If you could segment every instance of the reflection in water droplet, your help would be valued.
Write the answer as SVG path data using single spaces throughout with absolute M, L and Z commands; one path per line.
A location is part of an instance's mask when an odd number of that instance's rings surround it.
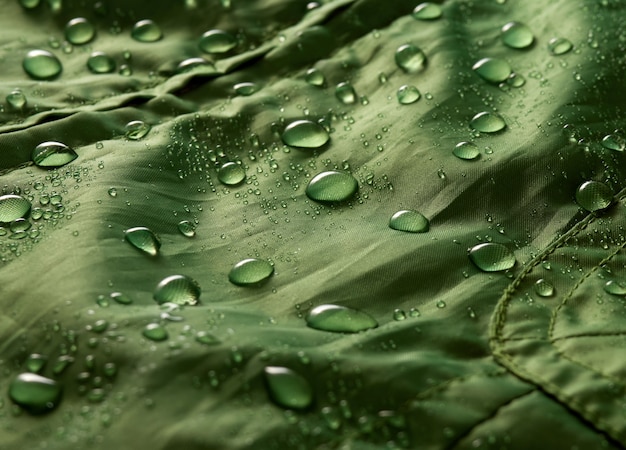
M 191 278 L 183 275 L 172 275 L 162 280 L 158 285 L 154 293 L 153 297 L 157 303 L 161 304 L 166 303 L 173 303 L 184 306 L 189 305 L 196 305 L 199 301 L 201 290 L 197 282 Z
M 576 201 L 581 207 L 590 212 L 600 211 L 607 208 L 613 202 L 613 193 L 610 187 L 603 183 L 595 181 L 587 181 L 580 185 L 576 192 Z
M 309 311 L 306 317 L 307 326 L 316 329 L 324 331 L 344 333 L 356 333 L 377 327 L 378 323 L 373 317 L 366 313 L 355 309 L 337 305 L 328 304 L 318 306 Z
M 221 183 L 232 186 L 237 185 L 244 181 L 246 177 L 246 172 L 242 165 L 234 162 L 227 162 L 222 165 L 218 170 L 218 178 Z
M 50 141 L 42 143 L 36 146 L 31 155 L 31 158 L 35 165 L 46 168 L 60 167 L 69 163 L 76 159 L 78 156 L 75 151 L 64 144 L 59 142 Z
M 195 230 L 195 225 L 188 220 L 184 220 L 179 222 L 177 226 L 180 233 L 187 237 L 194 237 L 196 233 Z
M 10 223 L 18 219 L 27 217 L 31 209 L 31 203 L 26 199 L 18 195 L 10 194 L 0 196 L 0 223 Z
M 163 341 L 168 339 L 169 335 L 165 327 L 157 323 L 151 323 L 146 326 L 142 332 L 143 336 L 150 340 L 155 341 Z
M 23 69 L 31 78 L 41 80 L 49 80 L 58 76 L 62 70 L 62 65 L 58 58 L 50 52 L 45 50 L 33 50 L 28 52 L 23 61 Z
M 26 97 L 21 90 L 15 89 L 6 96 L 6 100 L 10 107 L 15 110 L 20 111 L 24 108 L 27 102 Z
M 411 73 L 422 71 L 425 67 L 426 63 L 426 57 L 421 49 L 411 44 L 406 44 L 401 46 L 396 50 L 395 57 L 395 61 L 398 66 L 405 71 Z
M 127 139 L 132 140 L 139 140 L 146 136 L 151 129 L 150 125 L 140 120 L 129 121 L 125 126 L 125 135 Z
M 474 143 L 470 142 L 460 142 L 454 147 L 453 154 L 459 158 L 465 160 L 474 160 L 480 156 L 480 152 L 478 148 Z
M 626 147 L 626 142 L 622 136 L 615 134 L 610 134 L 605 136 L 602 140 L 602 146 L 608 149 L 623 152 Z
M 62 388 L 57 381 L 32 373 L 22 373 L 12 380 L 9 387 L 9 396 L 11 400 L 29 412 L 35 414 L 39 414 L 51 411 L 57 406 L 61 399 L 62 393 Z
M 321 87 L 325 85 L 325 77 L 322 72 L 315 68 L 310 68 L 306 73 L 305 79 L 307 83 L 313 86 Z
M 259 86 L 252 82 L 242 82 L 234 85 L 233 89 L 237 95 L 244 96 L 249 96 L 255 93 L 259 90 Z
M 160 240 L 153 231 L 145 227 L 136 227 L 125 230 L 125 239 L 136 248 L 152 256 L 156 256 L 158 253 L 161 246 Z
M 442 14 L 442 9 L 440 5 L 435 3 L 425 2 L 420 4 L 415 7 L 412 13 L 412 17 L 419 20 L 432 20 L 440 18 Z
M 335 91 L 336 96 L 342 103 L 347 104 L 352 104 L 356 102 L 357 98 L 357 94 L 352 85 L 348 82 L 342 82 L 337 85 Z
M 564 54 L 568 52 L 573 48 L 573 44 L 569 40 L 565 38 L 552 38 L 548 44 L 548 49 L 550 53 L 557 56 Z
M 326 202 L 337 202 L 346 200 L 353 196 L 358 191 L 358 182 L 353 176 L 345 172 L 333 171 L 327 171 L 316 175 L 312 178 L 307 187 L 305 193 L 311 200 Z
M 151 20 L 141 20 L 135 23 L 131 32 L 131 37 L 136 40 L 140 42 L 154 42 L 160 40 L 162 37 L 162 32 L 160 28 L 156 23 Z
M 469 252 L 469 259 L 480 269 L 486 272 L 490 272 L 508 270 L 514 266 L 516 261 L 514 254 L 504 245 L 496 243 L 482 243 L 471 248 Z
M 93 24 L 85 18 L 79 17 L 71 20 L 65 25 L 65 35 L 68 42 L 75 45 L 85 44 L 93 39 L 95 35 L 95 28 Z
M 520 22 L 509 22 L 502 27 L 501 32 L 501 37 L 504 44 L 511 48 L 519 49 L 523 49 L 531 46 L 534 41 L 534 35 L 528 26 Z
M 626 296 L 626 283 L 622 281 L 609 280 L 604 284 L 604 289 L 607 293 L 618 296 Z
M 280 406 L 291 409 L 306 409 L 313 401 L 313 391 L 307 380 L 299 374 L 292 370 L 285 367 L 267 366 L 264 371 L 266 385 L 271 399 Z
M 553 295 L 554 293 L 554 288 L 552 284 L 546 280 L 544 279 L 539 279 L 535 284 L 534 289 L 535 287 L 535 291 L 539 296 L 544 297 L 549 297 Z
M 274 266 L 265 260 L 253 258 L 249 258 L 241 261 L 234 265 L 234 266 L 229 273 L 229 281 L 240 286 L 248 286 L 257 285 L 267 280 L 274 273 Z
M 510 65 L 505 61 L 501 59 L 491 58 L 483 58 L 474 64 L 472 68 L 480 77 L 489 82 L 494 83 L 499 83 L 508 79 L 512 72 Z
M 500 131 L 506 127 L 506 124 L 503 118 L 499 115 L 494 113 L 486 112 L 482 112 L 477 114 L 472 118 L 470 122 L 470 126 L 474 129 L 480 132 L 490 133 L 494 133 Z
M 397 93 L 397 97 L 400 104 L 411 104 L 415 102 L 420 99 L 421 95 L 419 91 L 415 86 L 411 85 L 403 85 L 398 89 Z
M 282 139 L 284 143 L 290 146 L 304 148 L 319 148 L 328 142 L 330 137 L 324 128 L 317 123 L 307 120 L 298 120 L 289 124 L 285 129 L 282 135 Z
M 98 74 L 110 73 L 115 71 L 116 65 L 115 61 L 107 54 L 103 52 L 92 52 L 87 61 L 87 66 L 89 70 L 93 73 Z
M 216 54 L 225 53 L 233 49 L 237 44 L 236 37 L 227 32 L 220 30 L 209 30 L 203 34 L 199 42 L 199 46 L 202 51 L 209 54 Z
M 389 222 L 389 227 L 396 230 L 414 233 L 423 233 L 429 231 L 429 220 L 417 211 L 407 210 L 402 210 L 394 213 Z

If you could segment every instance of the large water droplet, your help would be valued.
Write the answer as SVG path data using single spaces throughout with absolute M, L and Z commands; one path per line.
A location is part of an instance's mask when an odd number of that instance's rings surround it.
M 580 185 L 575 194 L 576 201 L 581 207 L 590 212 L 600 211 L 608 207 L 613 202 L 613 193 L 610 187 L 601 182 L 593 181 L 587 181 Z
M 407 210 L 402 210 L 394 213 L 389 222 L 389 227 L 396 230 L 414 233 L 421 233 L 429 231 L 429 222 L 427 218 L 417 211 Z
M 468 160 L 472 160 L 477 158 L 481 155 L 477 145 L 471 142 L 460 142 L 454 147 L 453 154 L 457 157 L 461 159 Z
M 92 52 L 87 61 L 87 66 L 90 71 L 96 74 L 101 74 L 114 72 L 116 68 L 116 64 L 112 57 L 107 54 L 103 52 Z
M 411 104 L 415 102 L 420 99 L 421 95 L 419 91 L 415 86 L 411 85 L 403 85 L 398 89 L 397 93 L 397 97 L 400 104 Z
M 220 182 L 226 185 L 237 185 L 244 181 L 246 176 L 246 172 L 242 165 L 234 162 L 227 162 L 221 166 L 218 170 L 218 178 Z
M 280 406 L 291 409 L 304 409 L 311 405 L 313 401 L 313 391 L 307 380 L 299 374 L 292 370 L 285 367 L 269 366 L 264 369 L 265 380 L 271 399 Z
M 510 65 L 505 61 L 501 59 L 491 58 L 483 58 L 474 64 L 472 68 L 477 74 L 487 81 L 493 83 L 499 83 L 507 80 L 512 72 Z
M 626 142 L 622 136 L 615 134 L 610 134 L 605 136 L 602 140 L 602 146 L 608 149 L 623 152 L 626 147 Z
M 33 50 L 28 52 L 23 61 L 23 68 L 25 71 L 31 78 L 41 80 L 49 80 L 58 76 L 62 70 L 62 65 L 58 58 L 50 52 L 45 50 Z
M 557 56 L 564 54 L 568 52 L 573 48 L 573 44 L 569 40 L 565 38 L 552 38 L 548 44 L 548 49 L 550 53 Z
M 150 340 L 155 341 L 163 341 L 168 339 L 169 335 L 165 327 L 157 323 L 151 323 L 144 328 L 142 332 L 143 336 Z
M 33 414 L 39 414 L 51 411 L 57 406 L 61 399 L 62 393 L 62 389 L 57 381 L 32 373 L 22 373 L 13 379 L 9 387 L 9 396 L 14 402 Z
M 501 32 L 501 36 L 503 43 L 509 47 L 517 49 L 522 49 L 531 46 L 534 41 L 534 35 L 528 26 L 520 22 L 509 22 L 502 27 Z
M 132 140 L 139 140 L 146 136 L 151 129 L 150 125 L 140 120 L 129 121 L 125 126 L 125 135 L 127 139 Z
M 395 56 L 396 65 L 405 71 L 411 73 L 422 71 L 425 67 L 426 63 L 426 57 L 422 50 L 414 45 L 410 44 L 401 45 L 396 51 Z
M 539 296 L 544 297 L 549 297 L 554 295 L 554 288 L 551 283 L 544 279 L 539 279 L 534 285 L 535 291 Z
M 357 96 L 356 92 L 354 88 L 350 82 L 342 82 L 337 85 L 335 91 L 336 96 L 342 103 L 347 104 L 353 104 L 357 101 Z
M 611 280 L 606 282 L 604 286 L 604 290 L 608 293 L 612 295 L 621 296 L 626 296 L 626 283 L 622 281 Z
M 282 135 L 282 139 L 285 144 L 296 147 L 305 148 L 319 148 L 328 142 L 330 137 L 324 128 L 317 123 L 307 120 L 298 120 L 289 124 L 285 129 Z
M 132 38 L 140 42 L 154 42 L 160 40 L 162 37 L 162 32 L 160 28 L 156 23 L 148 19 L 144 19 L 146 20 L 141 20 L 135 23 L 131 32 Z
M 440 5 L 435 3 L 425 2 L 420 4 L 415 7 L 412 13 L 412 17 L 419 20 L 432 20 L 440 18 L 442 14 L 442 9 Z
M 495 113 L 487 112 L 480 112 L 473 117 L 470 122 L 470 126 L 474 129 L 480 132 L 489 133 L 494 133 L 500 131 L 506 127 L 506 124 L 503 118 L 499 115 Z
M 348 173 L 336 171 L 327 171 L 319 174 L 312 178 L 307 187 L 305 192 L 310 199 L 322 202 L 337 202 L 346 200 L 353 196 L 358 189 L 358 182 Z
M 514 254 L 504 245 L 496 243 L 482 243 L 471 248 L 469 252 L 469 258 L 478 268 L 486 272 L 490 272 L 507 270 L 513 267 L 516 261 Z
M 254 258 L 249 258 L 239 262 L 233 267 L 229 273 L 229 280 L 234 284 L 241 286 L 257 285 L 268 279 L 274 273 L 274 267 L 268 261 Z
M 307 83 L 313 86 L 321 87 L 325 85 L 325 77 L 323 73 L 319 70 L 315 68 L 310 68 L 306 73 L 305 79 Z
M 36 146 L 31 155 L 32 161 L 39 167 L 49 168 L 60 167 L 76 159 L 78 156 L 75 151 L 63 143 L 51 141 L 42 143 Z
M 125 230 L 125 239 L 136 248 L 152 256 L 156 256 L 158 253 L 161 246 L 161 242 L 157 235 L 151 229 L 144 227 L 136 227 Z
M 10 107 L 17 111 L 21 111 L 25 106 L 27 102 L 26 97 L 21 90 L 15 89 L 6 96 L 6 100 Z
M 158 304 L 169 303 L 174 303 L 180 305 L 196 305 L 199 301 L 201 290 L 197 282 L 191 278 L 183 275 L 173 275 L 162 280 L 158 285 L 154 293 L 153 297 Z
M 225 53 L 233 49 L 237 44 L 236 38 L 231 34 L 222 30 L 209 30 L 203 34 L 199 42 L 199 46 L 202 51 L 209 54 L 216 54 Z
M 18 219 L 26 217 L 29 213 L 31 209 L 31 203 L 26 199 L 18 195 L 10 194 L 0 196 L 0 223 L 10 223 Z
M 337 305 L 328 304 L 318 306 L 309 311 L 306 317 L 306 322 L 309 327 L 324 331 L 344 333 L 356 333 L 377 327 L 378 323 L 373 317 L 366 313 L 355 309 Z
M 93 24 L 85 18 L 79 17 L 71 20 L 65 25 L 65 35 L 68 42 L 75 45 L 85 44 L 93 39 L 95 35 L 95 28 Z

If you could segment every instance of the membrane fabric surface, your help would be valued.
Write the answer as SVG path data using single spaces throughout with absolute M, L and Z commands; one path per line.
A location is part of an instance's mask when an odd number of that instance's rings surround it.
M 453 0 L 427 4 L 404 0 L 208 0 L 144 1 L 0 0 L 0 178 L 0 303 L 0 449 L 530 449 L 626 449 L 626 187 L 624 58 L 626 2 L 619 0 Z

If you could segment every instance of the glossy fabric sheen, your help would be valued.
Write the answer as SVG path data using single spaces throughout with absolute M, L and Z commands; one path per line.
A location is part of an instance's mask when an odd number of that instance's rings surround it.
M 63 196 L 63 217 L 31 221 L 40 238 L 15 240 L 0 235 L 0 390 L 0 448 L 203 449 L 559 449 L 623 449 L 626 445 L 626 305 L 623 298 L 603 291 L 605 282 L 626 279 L 624 179 L 625 155 L 601 146 L 602 137 L 625 127 L 624 55 L 626 3 L 620 0 L 494 1 L 443 1 L 441 19 L 420 22 L 410 16 L 418 1 L 330 0 L 309 11 L 305 0 L 234 0 L 228 9 L 216 0 L 106 2 L 107 13 L 95 14 L 92 2 L 67 1 L 54 13 L 46 2 L 29 11 L 15 1 L 0 0 L 0 98 L 19 87 L 29 101 L 21 112 L 6 105 L 0 115 L 0 169 L 3 194 L 32 195 L 35 208 L 43 194 Z M 57 379 L 65 391 L 58 408 L 40 417 L 21 412 L 5 394 L 32 352 L 49 358 L 40 375 Z M 304 377 L 312 387 L 314 401 L 307 410 L 287 411 L 271 399 L 263 375 L 266 366 L 287 367 Z M 380 326 L 352 335 L 307 328 L 305 313 L 322 304 L 336 304 L 367 312 Z M 306 185 L 318 172 L 348 170 L 360 184 L 356 197 L 338 204 L 318 204 L 305 196 Z M 202 291 L 199 304 L 166 314 L 152 298 L 160 280 L 179 273 L 197 281 Z M 321 120 L 330 126 L 330 141 L 318 150 L 285 147 L 280 136 L 285 126 L 296 120 Z M 517 264 L 507 272 L 482 273 L 467 257 L 468 248 L 491 240 L 514 251 Z M 526 81 L 523 87 L 502 87 L 485 82 L 470 68 L 485 57 L 505 59 Z M 50 50 L 62 61 L 63 73 L 52 81 L 31 80 L 22 69 L 22 57 L 32 49 Z M 32 148 L 45 141 L 60 141 L 74 149 L 79 157 L 63 168 L 48 171 L 31 164 Z M 230 268 L 247 257 L 273 262 L 274 275 L 262 284 L 244 288 L 228 282 Z M 589 180 L 602 181 L 615 193 L 615 202 L 603 212 L 587 213 L 574 202 L 577 187 Z M 94 40 L 67 53 L 49 46 L 50 37 L 62 42 L 65 23 L 76 17 L 86 17 L 97 27 Z M 203 32 L 219 28 L 238 36 L 238 47 L 222 55 L 204 55 L 197 46 Z M 124 229 L 146 226 L 161 238 L 160 254 L 153 258 L 124 242 Z M 511 21 L 524 22 L 534 33 L 535 43 L 528 49 L 508 49 L 500 39 L 500 27 Z M 420 211 L 431 223 L 426 233 L 404 233 L 387 226 L 391 215 L 405 209 Z M 395 50 L 406 43 L 418 46 L 428 58 L 422 71 L 407 74 L 394 63 Z M 96 50 L 132 67 L 132 75 L 90 73 L 85 61 Z M 500 113 L 507 125 L 501 133 L 473 135 L 468 121 L 481 111 Z M 147 44 L 131 39 L 132 24 L 148 17 L 163 31 L 163 39 Z M 240 186 L 221 185 L 216 168 L 228 161 L 242 162 L 248 177 Z M 89 371 L 104 379 L 102 401 L 80 393 L 79 373 Z M 473 141 L 482 153 L 476 161 L 459 160 L 451 151 L 461 141 Z M 125 139 L 125 124 L 140 119 L 153 127 L 142 140 Z M 335 97 L 336 84 L 350 81 L 360 99 L 348 106 Z M 422 95 L 414 104 L 400 105 L 395 94 L 402 85 L 415 85 Z M 144 338 L 142 329 L 161 320 L 170 337 L 160 343 Z M 570 39 L 574 50 L 559 56 L 550 55 L 547 42 L 556 36 Z M 178 74 L 179 62 L 200 55 L 215 64 Z M 308 85 L 304 75 L 313 66 L 325 74 L 325 86 Z M 260 90 L 249 96 L 236 96 L 233 85 L 254 81 Z M 62 374 L 51 373 L 57 357 L 66 353 L 75 359 Z M 96 300 L 117 291 L 134 299 L 131 305 Z M 181 220 L 197 221 L 195 237 L 185 237 L 176 227 Z M 554 296 L 540 297 L 534 288 L 540 278 L 554 285 Z M 194 340 L 197 332 L 211 333 L 219 342 L 205 345 Z M 102 375 L 105 363 L 117 365 L 115 377 Z M 103 318 L 110 325 L 96 334 L 92 325 Z M 393 319 L 396 308 L 406 312 L 404 321 Z

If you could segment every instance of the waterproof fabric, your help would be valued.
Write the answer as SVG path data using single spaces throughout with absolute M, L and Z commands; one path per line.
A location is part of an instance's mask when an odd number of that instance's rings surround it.
M 17 193 L 32 201 L 31 229 L 19 240 L 6 224 L 1 240 L 0 448 L 239 449 L 393 449 L 623 449 L 626 445 L 626 309 L 623 297 L 605 291 L 604 283 L 625 278 L 624 154 L 601 146 L 602 137 L 624 127 L 626 96 L 623 81 L 626 3 L 620 0 L 494 1 L 445 0 L 441 19 L 420 22 L 410 15 L 418 1 L 329 0 L 309 9 L 306 1 L 171 1 L 43 2 L 30 10 L 11 0 L 0 1 L 0 92 L 3 98 L 18 87 L 28 99 L 22 110 L 5 103 L 1 113 L 0 144 L 3 194 Z M 58 381 L 64 392 L 57 408 L 34 416 L 11 402 L 8 387 L 35 353 L 48 358 L 40 374 Z M 321 304 L 343 305 L 369 313 L 379 327 L 351 335 L 307 328 L 306 313 Z M 272 400 L 263 373 L 266 366 L 290 367 L 312 386 L 313 402 L 306 410 L 291 410 Z M 308 200 L 304 189 L 316 173 L 333 169 L 349 172 L 359 181 L 357 196 L 337 205 Z M 202 290 L 199 304 L 169 311 L 152 300 L 158 281 L 177 273 L 196 279 Z M 280 136 L 286 125 L 300 118 L 323 119 L 330 130 L 330 143 L 317 151 L 284 146 Z M 468 259 L 468 248 L 491 240 L 513 250 L 517 263 L 508 271 L 485 273 Z M 253 256 L 273 263 L 274 275 L 261 286 L 243 287 L 229 283 L 228 273 L 236 262 Z M 483 57 L 503 58 L 527 81 L 521 88 L 487 83 L 471 69 Z M 49 82 L 30 79 L 21 66 L 25 54 L 34 48 L 52 51 L 62 61 L 63 73 Z M 79 157 L 64 167 L 48 170 L 32 165 L 31 152 L 38 143 L 51 140 L 66 143 Z M 575 203 L 576 188 L 591 180 L 605 183 L 615 195 L 612 206 L 591 214 Z M 197 47 L 201 34 L 210 29 L 224 29 L 237 37 L 237 47 L 222 55 L 206 55 Z M 146 256 L 123 240 L 125 229 L 148 226 L 163 242 L 158 257 Z M 389 228 L 389 218 L 400 209 L 418 210 L 431 221 L 427 233 L 406 233 Z M 528 49 L 508 49 L 500 39 L 500 27 L 513 20 L 528 24 L 536 40 Z M 84 45 L 64 45 L 64 25 L 74 17 L 86 17 L 97 26 L 94 40 Z M 407 74 L 394 63 L 395 50 L 408 42 L 423 49 L 427 67 Z M 133 73 L 93 74 L 85 63 L 92 51 L 105 51 Z M 495 134 L 473 132 L 469 120 L 481 111 L 499 112 L 507 128 Z M 227 161 L 241 162 L 248 176 L 242 185 L 231 187 L 219 183 L 216 170 Z M 132 24 L 147 17 L 162 27 L 163 39 L 148 43 L 131 39 Z M 451 153 L 460 141 L 473 141 L 482 153 L 476 161 L 461 160 Z M 139 119 L 153 126 L 143 140 L 126 139 L 125 123 Z M 399 86 L 414 84 L 423 95 L 416 103 L 401 105 L 395 96 Z M 170 337 L 162 342 L 146 339 L 141 332 L 149 323 L 162 323 Z M 346 105 L 335 96 L 336 84 L 351 81 L 358 98 Z M 574 49 L 559 56 L 548 51 L 548 42 L 554 37 L 568 38 Z M 180 72 L 176 65 L 195 56 L 214 63 Z M 323 87 L 306 83 L 306 70 L 315 67 L 326 76 Z M 247 96 L 235 93 L 235 84 L 254 81 L 259 91 Z M 194 237 L 185 237 L 176 226 L 182 219 L 197 223 Z M 535 284 L 541 278 L 555 287 L 552 296 L 538 296 Z M 208 346 L 194 339 L 199 331 L 209 333 L 219 342 Z M 127 306 L 108 298 L 120 291 L 134 301 Z

